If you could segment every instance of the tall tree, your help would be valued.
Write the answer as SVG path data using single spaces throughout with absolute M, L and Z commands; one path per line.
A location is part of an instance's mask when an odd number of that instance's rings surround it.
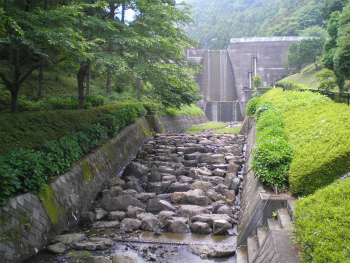
M 46 10 L 40 8 L 41 1 L 20 1 L 2 0 L 0 3 L 2 7 L 3 22 L 3 28 L 0 40 L 0 78 L 9 90 L 11 94 L 11 112 L 17 112 L 17 104 L 20 88 L 34 70 L 41 68 L 45 64 L 52 64 L 57 61 L 57 57 L 63 58 L 70 52 L 78 52 L 84 50 L 85 43 L 81 36 L 73 28 L 80 13 L 78 6 L 56 6 L 52 9 Z

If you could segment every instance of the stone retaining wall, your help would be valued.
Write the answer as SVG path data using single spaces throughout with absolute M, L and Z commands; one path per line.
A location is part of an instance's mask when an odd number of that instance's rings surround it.
M 26 194 L 10 199 L 8 204 L 0 208 L 0 254 L 1 262 L 21 262 L 41 249 L 55 236 L 73 224 L 78 222 L 80 213 L 88 208 L 96 198 L 99 191 L 104 188 L 107 181 L 121 174 L 124 168 L 134 156 L 142 145 L 150 136 L 152 130 L 171 132 L 180 131 L 193 124 L 204 123 L 206 120 L 204 115 L 195 118 L 180 115 L 171 117 L 163 116 L 157 118 L 152 116 L 157 122 L 159 130 L 155 130 L 150 117 L 140 120 L 124 129 L 114 138 L 109 140 L 101 147 L 78 162 L 73 170 L 61 176 L 51 183 L 40 194 Z

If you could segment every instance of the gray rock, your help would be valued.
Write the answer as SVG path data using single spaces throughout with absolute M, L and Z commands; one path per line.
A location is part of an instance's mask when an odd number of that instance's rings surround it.
M 171 202 L 172 193 L 169 193 L 165 194 L 158 194 L 155 198 L 162 200 L 164 200 L 170 202 Z
M 192 190 L 199 189 L 205 192 L 205 191 L 209 191 L 208 190 L 213 188 L 213 185 L 209 182 L 201 181 L 197 181 L 197 180 L 192 184 L 191 189 Z
M 159 220 L 162 226 L 162 227 L 166 227 L 175 215 L 175 213 L 171 211 L 161 211 L 158 215 Z
M 108 216 L 108 220 L 111 221 L 121 221 L 126 217 L 126 213 L 121 211 L 111 211 L 113 212 L 109 212 Z
M 213 175 L 216 176 L 224 177 L 226 175 L 226 171 L 225 171 L 221 169 L 218 168 L 213 171 Z
M 218 209 L 221 207 L 226 205 L 224 201 L 220 200 L 221 201 L 217 201 L 212 205 L 213 211 L 213 213 L 217 213 Z
M 96 221 L 106 218 L 108 216 L 108 212 L 101 208 L 96 208 L 94 212 L 95 212 L 95 219 Z
M 163 182 L 147 183 L 147 187 L 146 188 L 147 192 L 152 192 L 157 194 L 164 193 L 171 184 L 171 182 L 167 181 L 163 181 Z
M 156 170 L 152 170 L 149 174 L 148 177 L 148 181 L 151 182 L 157 182 L 161 181 L 161 177 L 162 178 L 160 173 Z
M 87 224 L 92 224 L 95 220 L 95 214 L 93 212 L 89 211 L 83 211 L 81 214 L 81 221 L 84 225 Z
M 217 176 L 207 176 L 199 175 L 197 178 L 199 179 L 197 180 L 209 182 L 213 184 L 213 185 L 217 185 L 223 183 L 225 183 L 225 178 Z
M 198 151 L 197 153 L 185 154 L 184 159 L 187 160 L 197 160 L 199 156 L 199 155 Z
M 218 194 L 215 190 L 209 189 L 211 190 L 209 190 L 205 193 L 208 198 L 213 201 L 216 201 L 217 200 Z
M 239 188 L 241 181 L 238 177 L 234 178 L 233 178 L 231 182 L 231 184 L 229 188 L 230 190 L 234 190 L 236 192 L 240 191 L 239 190 Z
M 148 167 L 144 165 L 137 162 L 130 162 L 125 169 L 123 176 L 134 176 L 140 178 L 148 173 L 149 169 Z
M 150 213 L 142 213 L 137 216 L 138 219 L 141 220 L 141 228 L 146 231 L 149 231 L 154 232 L 158 229 L 160 228 L 160 222 L 158 218 L 154 215 Z
M 226 196 L 227 190 L 228 192 L 228 188 L 227 186 L 223 184 L 219 184 L 219 185 L 215 187 L 215 191 L 218 193 L 224 195 L 222 196 Z
M 199 222 L 203 222 L 208 223 L 210 227 L 213 227 L 213 222 L 216 220 L 225 220 L 229 222 L 233 222 L 232 221 L 231 217 L 225 214 L 201 214 L 199 215 L 193 216 L 191 220 L 195 222 L 197 221 Z
M 113 178 L 109 181 L 108 186 L 108 188 L 111 188 L 115 186 L 120 186 L 118 187 L 124 188 L 125 186 L 125 181 L 119 178 Z
M 93 229 L 110 228 L 114 228 L 119 226 L 119 221 L 99 221 L 95 222 L 92 226 Z
M 218 154 L 204 153 L 199 156 L 198 160 L 200 163 L 215 164 L 225 164 L 226 162 L 226 161 L 223 154 Z
M 123 189 L 119 186 L 114 186 L 109 189 L 106 189 L 102 191 L 102 197 L 103 197 L 107 195 L 109 195 L 111 197 L 115 197 L 122 193 Z
M 120 224 L 120 228 L 124 230 L 126 232 L 132 232 L 141 228 L 141 220 L 132 218 L 124 218 Z
M 171 198 L 171 201 L 176 204 L 182 203 L 186 203 L 187 201 L 187 192 L 177 192 L 173 193 L 173 194 Z
M 193 222 L 195 223 L 190 223 L 190 229 L 192 233 L 201 234 L 208 234 L 212 233 L 212 230 L 208 223 L 202 222 Z
M 148 202 L 148 201 L 156 196 L 156 193 L 137 193 L 135 196 L 136 198 L 142 202 Z
M 143 204 L 137 199 L 136 198 L 129 195 L 121 195 L 117 197 L 111 197 L 107 196 L 101 199 L 101 206 L 104 210 L 109 211 L 115 211 L 119 210 L 126 211 L 128 206 L 143 207 Z
M 191 204 L 200 205 L 209 205 L 211 202 L 211 200 L 206 196 L 205 195 L 204 191 L 203 191 L 199 189 L 194 189 L 196 190 L 191 190 L 186 193 L 187 195 L 187 202 Z
M 173 168 L 166 166 L 159 166 L 158 169 L 159 172 L 161 173 L 174 174 L 175 172 L 174 168 Z
M 195 215 L 202 214 L 210 214 L 210 210 L 208 208 L 194 205 L 180 205 L 177 212 L 177 216 L 182 217 L 191 217 Z
M 232 224 L 228 222 L 225 220 L 214 220 L 213 225 L 213 234 L 216 235 L 224 235 L 226 234 L 228 230 L 232 228 Z
M 236 252 L 236 247 L 231 245 L 190 245 L 189 247 L 189 251 L 200 256 L 202 259 L 209 258 L 228 257 L 234 255 Z
M 188 183 L 182 183 L 176 182 L 174 183 L 173 183 L 169 186 L 168 191 L 169 192 L 171 193 L 176 192 L 185 192 L 191 189 L 190 188 L 190 187 Z M 192 177 L 191 179 L 193 180 Z
M 46 248 L 47 251 L 51 253 L 57 254 L 64 253 L 67 249 L 66 245 L 62 244 L 64 243 L 59 242 L 58 243 L 51 245 L 47 247 Z
M 104 250 L 113 245 L 114 243 L 115 242 L 111 239 L 107 238 L 90 238 L 86 241 L 84 241 L 74 244 L 72 247 L 77 250 L 87 250 L 91 251 L 98 250 Z
M 134 189 L 125 189 L 127 190 L 123 190 L 121 194 L 122 195 L 129 195 L 133 197 L 135 197 L 138 192 Z
M 60 242 L 68 246 L 72 245 L 72 244 L 82 240 L 86 237 L 85 236 L 84 234 L 78 234 L 77 233 L 73 234 L 59 235 L 55 237 L 51 240 L 52 245 L 53 244 L 58 243 Z
M 176 209 L 175 207 L 171 205 L 168 201 L 159 199 L 157 198 L 155 198 L 148 201 L 147 206 L 146 208 L 147 212 L 157 213 L 161 211 L 175 211 Z
M 175 175 L 164 175 L 166 176 L 162 176 L 162 181 L 168 181 L 172 182 L 172 183 L 177 181 L 177 179 Z
M 181 183 L 192 183 L 194 179 L 190 177 L 186 176 L 179 176 L 178 178 L 178 182 Z
M 135 207 L 129 206 L 127 209 L 127 213 L 126 213 L 128 217 L 132 218 L 136 218 L 138 214 L 144 213 L 145 211 L 144 209 L 139 207 Z
M 236 175 L 237 175 L 238 172 L 241 168 L 242 167 L 234 163 L 230 163 L 228 166 L 227 171 L 227 173 L 232 173 Z
M 187 174 L 187 168 L 183 165 L 181 164 L 179 168 L 177 168 L 177 169 L 174 174 L 176 175 L 174 176 L 182 176 Z
M 80 259 L 80 262 L 83 263 L 110 263 L 111 261 L 108 257 L 98 256 L 90 256 L 88 257 L 87 257 Z
M 186 233 L 190 232 L 190 231 L 187 225 L 183 221 L 179 220 L 175 220 L 175 217 L 174 220 L 169 222 L 168 227 L 167 225 L 167 229 L 169 232 L 176 233 Z
M 126 185 L 126 189 L 130 189 L 134 190 L 138 193 L 143 192 L 145 192 L 144 191 L 141 186 L 141 182 L 139 178 L 137 178 L 134 176 L 128 176 L 124 178 L 127 180 Z M 136 194 L 136 193 L 134 194 L 135 196 Z

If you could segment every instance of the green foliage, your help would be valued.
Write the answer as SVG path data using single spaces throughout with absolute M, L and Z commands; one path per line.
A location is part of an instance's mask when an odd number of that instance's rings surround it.
M 195 125 L 194 125 L 190 127 L 185 129 L 187 133 L 191 133 L 196 134 L 200 133 L 205 130 L 216 130 L 224 128 L 228 126 L 228 124 L 227 123 L 217 122 L 206 122 L 208 123 L 199 126 Z
M 328 185 L 349 171 L 350 161 L 349 162 L 350 136 L 349 132 L 350 128 L 349 109 L 347 105 L 335 103 L 323 95 L 306 91 L 305 92 L 291 91 L 284 92 L 280 89 L 274 89 L 263 95 L 262 98 L 274 103 L 275 109 L 278 109 L 285 123 L 285 127 L 290 136 L 289 142 L 295 149 L 294 157 L 290 165 L 289 176 L 289 180 L 291 191 L 296 195 L 308 195 L 314 193 L 316 190 Z
M 316 74 L 316 77 L 320 84 L 318 88 L 320 90 L 324 90 L 329 91 L 331 90 L 337 86 L 336 82 L 336 78 L 335 73 L 331 70 L 325 68 L 320 72 Z
M 249 37 L 276 36 L 286 36 L 291 35 L 296 36 L 302 34 L 305 29 L 318 26 L 320 28 L 324 28 L 324 23 L 322 19 L 320 10 L 323 5 L 323 1 L 298 1 L 296 4 L 295 0 L 271 0 L 267 1 L 261 0 L 253 0 L 249 1 L 237 0 L 233 1 L 205 0 L 198 1 L 196 0 L 187 0 L 185 1 L 193 6 L 193 18 L 197 21 L 186 28 L 188 35 L 201 43 L 208 49 L 226 49 L 230 41 L 230 38 Z
M 240 125 L 238 126 L 230 127 L 217 130 L 215 130 L 215 133 L 223 133 L 238 134 L 240 131 L 242 126 Z
M 256 146 L 253 152 L 252 170 L 254 171 L 255 176 L 259 178 L 266 186 L 273 188 L 276 186 L 280 188 L 286 188 L 288 184 L 288 173 L 289 167 L 294 151 L 288 141 L 288 134 L 284 129 L 284 123 L 278 112 L 273 108 L 272 104 L 266 101 L 260 101 L 255 115 L 257 120 L 257 131 Z
M 253 98 L 247 102 L 245 114 L 247 115 L 245 116 L 254 116 L 258 106 L 260 102 L 260 98 L 259 97 L 255 97 Z
M 99 113 L 113 109 L 109 114 L 102 114 L 100 118 L 95 118 L 95 124 L 87 123 L 81 125 L 74 131 L 67 131 L 59 140 L 48 140 L 43 143 L 38 150 L 30 149 L 14 149 L 10 152 L 0 157 L 0 172 L 1 178 L 0 205 L 6 203 L 9 198 L 15 194 L 26 192 L 40 192 L 46 184 L 55 177 L 60 175 L 72 169 L 78 160 L 82 158 L 88 151 L 97 147 L 103 143 L 108 137 L 113 137 L 119 129 L 134 122 L 139 118 L 143 116 L 146 112 L 141 103 L 129 104 L 119 105 L 119 108 L 114 107 L 106 108 L 101 107 L 97 109 Z M 74 111 L 65 114 L 65 122 L 75 121 L 75 118 L 67 118 L 69 114 L 76 115 L 82 115 L 83 111 Z M 87 116 L 93 117 L 94 115 L 90 112 Z M 16 117 L 21 115 L 10 115 Z M 52 130 L 57 126 L 52 126 Z M 39 115 L 34 116 L 43 116 L 43 114 Z
M 253 78 L 253 83 L 254 87 L 258 88 L 259 87 L 261 86 L 261 78 L 259 74 L 256 74 Z
M 305 89 L 309 89 L 309 87 L 304 84 L 298 83 L 299 82 L 289 81 L 285 81 L 281 80 L 283 81 L 279 81 L 274 84 L 277 85 L 283 85 L 285 90 L 290 90 Z
M 301 251 L 301 255 L 303 262 L 349 262 L 350 252 L 350 203 L 348 199 L 350 192 L 350 178 L 322 189 L 307 197 L 297 200 L 295 204 L 294 220 L 294 224 L 297 242 L 300 244 Z

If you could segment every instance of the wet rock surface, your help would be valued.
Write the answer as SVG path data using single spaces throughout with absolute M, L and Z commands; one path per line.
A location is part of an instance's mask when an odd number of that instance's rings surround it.
M 162 244 L 161 240 L 162 236 L 173 235 L 204 235 L 229 237 L 237 235 L 237 221 L 239 214 L 239 191 L 243 177 L 240 172 L 244 163 L 243 152 L 245 137 L 240 135 L 215 134 L 193 135 L 158 135 L 146 142 L 137 155 L 134 161 L 127 166 L 121 178 L 115 178 L 108 182 L 108 188 L 101 191 L 101 199 L 97 201 L 92 209 L 81 214 L 81 222 L 84 228 L 78 233 L 57 236 L 47 250 L 58 255 L 46 262 L 181 262 L 197 261 L 183 259 L 184 255 L 200 259 L 218 257 L 229 257 L 235 254 L 235 244 L 221 244 L 215 240 L 214 244 L 195 244 L 188 246 L 190 242 L 180 241 L 176 245 Z M 74 253 L 81 250 L 90 252 L 86 256 L 74 257 Z M 145 243 L 143 239 L 146 235 L 150 238 Z

